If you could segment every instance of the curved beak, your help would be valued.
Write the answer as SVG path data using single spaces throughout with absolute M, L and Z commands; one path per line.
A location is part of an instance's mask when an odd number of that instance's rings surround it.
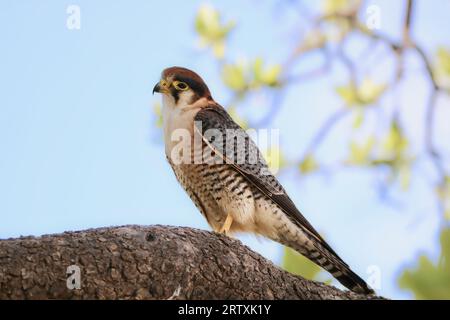
M 161 92 L 161 87 L 159 81 L 154 87 L 152 93 L 153 95 L 156 91 L 157 93 Z
M 170 92 L 168 88 L 167 87 L 167 83 L 164 81 L 162 80 L 156 84 L 153 89 L 152 94 L 156 93 L 154 92 L 161 93 L 168 93 Z

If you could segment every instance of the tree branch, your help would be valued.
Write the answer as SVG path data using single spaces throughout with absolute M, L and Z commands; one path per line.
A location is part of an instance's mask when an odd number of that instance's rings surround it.
M 280 269 L 236 240 L 219 234 L 188 228 L 160 226 L 125 226 L 97 229 L 36 237 L 25 237 L 0 241 L 0 299 L 373 299 L 377 298 L 357 294 L 298 277 Z M 67 289 L 67 266 L 77 265 L 81 272 L 81 289 Z
M 403 40 L 404 46 L 409 46 L 411 39 L 410 35 L 411 29 L 412 17 L 414 2 L 413 0 L 407 0 L 406 3 L 406 11 L 404 23 L 403 36 Z

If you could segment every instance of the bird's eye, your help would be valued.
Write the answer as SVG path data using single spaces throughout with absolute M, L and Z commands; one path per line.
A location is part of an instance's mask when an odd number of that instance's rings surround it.
M 174 80 L 173 85 L 177 90 L 183 91 L 188 89 L 190 87 L 184 82 L 179 81 L 175 81 Z

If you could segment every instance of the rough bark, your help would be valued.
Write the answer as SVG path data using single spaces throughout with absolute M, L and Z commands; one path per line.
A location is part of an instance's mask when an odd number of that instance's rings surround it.
M 188 228 L 160 226 L 125 226 L 97 229 L 36 237 L 23 237 L 15 239 L 0 240 L 0 299 L 361 299 L 376 298 L 339 290 L 333 287 L 301 278 L 282 270 L 260 255 L 252 251 L 237 240 L 215 233 Z M 71 265 L 78 265 L 81 271 L 81 289 L 68 290 L 67 285 L 67 267 Z

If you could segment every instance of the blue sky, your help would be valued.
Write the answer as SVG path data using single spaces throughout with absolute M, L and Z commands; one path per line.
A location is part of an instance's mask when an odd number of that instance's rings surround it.
M 204 1 L 6 1 L 0 12 L 0 141 L 0 238 L 43 234 L 122 224 L 167 224 L 209 229 L 205 221 L 177 183 L 166 161 L 157 130 L 153 126 L 152 107 L 156 98 L 150 93 L 163 68 L 174 65 L 190 67 L 205 77 L 216 100 L 225 104 L 228 96 L 224 93 L 217 68 L 209 54 L 198 49 L 193 22 L 197 10 Z M 340 172 L 331 178 L 317 177 L 301 180 L 282 174 L 280 178 L 301 210 L 357 272 L 364 277 L 368 265 L 379 265 L 382 272 L 382 287 L 379 293 L 392 297 L 411 297 L 396 288 L 395 279 L 405 264 L 414 260 L 419 252 L 437 253 L 437 231 L 439 220 L 427 184 L 415 180 L 407 196 L 415 203 L 405 202 L 393 207 L 380 203 L 371 174 L 360 170 Z M 225 18 L 237 20 L 238 26 L 231 36 L 230 56 L 237 59 L 261 56 L 274 63 L 283 61 L 291 48 L 285 45 L 293 38 L 292 29 L 298 16 L 287 7 L 275 1 L 223 1 L 212 4 L 223 11 Z M 329 111 L 340 107 L 328 81 L 343 82 L 339 77 L 303 84 L 286 98 L 285 105 L 272 124 L 280 129 L 281 141 L 289 157 L 298 157 Z M 437 45 L 448 45 L 450 2 L 443 0 L 419 1 L 414 34 L 431 53 Z M 382 10 L 382 29 L 386 32 L 398 30 L 401 1 L 373 0 Z M 417 77 L 405 86 L 401 99 L 406 106 L 423 100 L 425 92 L 420 66 L 412 66 Z M 241 240 L 268 258 L 279 264 L 283 252 L 278 244 L 244 235 Z M 81 7 L 81 30 L 71 31 L 66 28 L 66 8 L 70 3 Z M 339 154 L 346 150 L 345 140 L 337 129 L 333 134 L 336 142 L 319 150 L 322 156 Z M 421 112 L 410 112 L 407 119 L 412 137 L 420 133 Z M 439 130 L 446 135 L 445 117 L 441 117 Z M 378 69 L 382 75 L 388 67 L 381 64 Z M 259 116 L 260 111 L 253 109 L 252 116 Z M 439 105 L 449 106 L 447 99 Z M 349 121 L 340 126 L 344 131 Z

